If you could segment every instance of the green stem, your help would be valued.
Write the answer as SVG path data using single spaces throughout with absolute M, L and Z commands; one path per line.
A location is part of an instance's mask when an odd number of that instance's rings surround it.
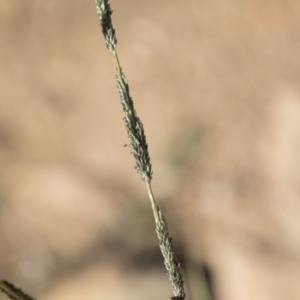
M 146 183 L 148 195 L 150 199 L 151 203 L 152 210 L 154 215 L 155 221 L 157 224 L 159 221 L 157 206 L 152 190 L 151 183 Z

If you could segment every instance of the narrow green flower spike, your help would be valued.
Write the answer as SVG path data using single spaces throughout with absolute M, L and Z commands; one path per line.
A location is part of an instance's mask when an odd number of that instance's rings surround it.
M 128 136 L 130 152 L 134 157 L 136 164 L 135 168 L 140 175 L 142 180 L 146 183 L 148 193 L 155 221 L 155 227 L 159 242 L 159 246 L 164 259 L 164 263 L 170 280 L 172 284 L 173 300 L 183 300 L 185 296 L 183 280 L 176 255 L 173 249 L 172 239 L 169 235 L 166 221 L 159 206 L 156 204 L 151 187 L 152 173 L 152 168 L 148 151 L 148 147 L 144 131 L 143 125 L 136 112 L 133 101 L 130 95 L 129 87 L 127 83 L 119 61 L 116 49 L 117 41 L 111 19 L 112 11 L 107 0 L 95 0 L 97 10 L 102 30 L 108 50 L 114 54 L 116 65 L 116 73 L 117 86 L 124 114 L 124 121 Z

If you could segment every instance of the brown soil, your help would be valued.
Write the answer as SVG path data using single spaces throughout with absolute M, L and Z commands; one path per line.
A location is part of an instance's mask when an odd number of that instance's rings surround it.
M 300 83 L 300 2 L 291 0 L 211 1 L 204 0 L 172 1 L 111 0 L 118 43 L 118 51 L 137 110 L 145 126 L 154 172 L 153 189 L 166 215 L 185 274 L 189 299 L 200 300 L 203 266 L 210 276 L 214 297 L 219 300 L 300 300 L 300 294 Z M 172 295 L 157 246 L 150 206 L 144 185 L 133 168 L 134 162 L 125 146 L 127 139 L 114 78 L 115 67 L 112 55 L 106 50 L 93 1 L 59 0 L 0 0 L 0 206 L 0 277 L 11 281 L 40 300 L 79 299 L 166 299 Z

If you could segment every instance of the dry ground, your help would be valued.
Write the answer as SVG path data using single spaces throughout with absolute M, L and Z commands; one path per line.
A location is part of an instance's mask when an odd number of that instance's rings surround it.
M 300 2 L 293 0 L 247 0 L 243 1 L 173 0 L 111 0 L 113 19 L 117 31 L 119 55 L 139 114 L 145 125 L 154 171 L 154 191 L 167 216 L 176 247 L 183 263 L 190 299 L 201 300 L 201 270 L 204 265 L 210 276 L 215 298 L 221 300 L 299 300 L 300 296 L 300 57 Z M 105 47 L 93 1 L 75 0 L 0 0 L 0 277 L 10 280 L 40 300 L 81 299 L 169 299 L 171 292 L 156 244 L 151 211 L 144 186 L 133 168 L 134 162 L 125 145 L 127 140 L 114 79 L 114 61 Z

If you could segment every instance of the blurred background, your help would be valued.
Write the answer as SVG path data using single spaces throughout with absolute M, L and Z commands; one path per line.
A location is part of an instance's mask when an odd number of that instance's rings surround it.
M 190 0 L 110 0 L 118 41 L 118 52 L 139 115 L 144 123 L 154 172 L 153 187 L 158 203 L 165 213 L 184 275 L 189 300 L 300 300 L 300 23 L 300 2 L 292 0 L 230 0 L 226 1 Z M 0 0 L 0 278 L 11 281 L 39 300 L 86 299 L 126 299 L 137 300 L 170 299 L 171 289 L 165 273 L 154 230 L 154 222 L 145 186 L 134 169 L 134 161 L 125 145 L 127 141 L 122 112 L 115 84 L 115 67 L 113 57 L 106 49 L 93 1 L 79 0 Z M 8 299 L 0 294 L 0 300 Z

